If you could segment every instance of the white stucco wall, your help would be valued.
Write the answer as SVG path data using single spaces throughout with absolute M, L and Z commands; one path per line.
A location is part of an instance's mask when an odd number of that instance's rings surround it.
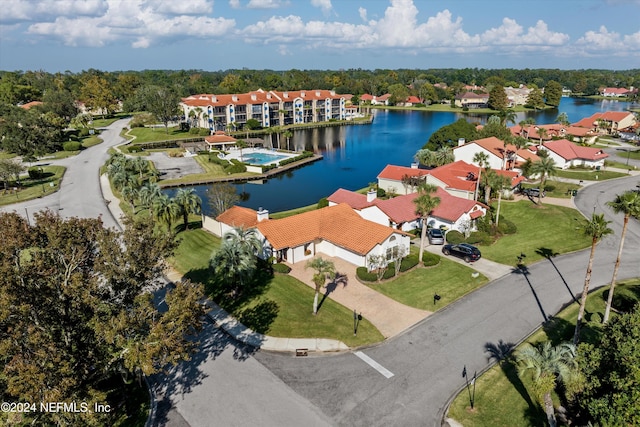
M 455 157 L 455 161 L 461 160 L 467 162 L 465 163 L 474 164 L 473 159 L 476 153 L 480 152 L 484 153 L 489 157 L 488 161 L 491 168 L 496 169 L 502 169 L 502 159 L 498 157 L 489 151 L 472 142 L 471 142 L 461 146 L 457 147 L 453 150 Z
M 360 210 L 355 211 L 363 218 L 381 225 L 386 226 L 390 226 L 390 221 L 387 215 L 381 210 L 376 206 L 372 206 L 367 208 Z

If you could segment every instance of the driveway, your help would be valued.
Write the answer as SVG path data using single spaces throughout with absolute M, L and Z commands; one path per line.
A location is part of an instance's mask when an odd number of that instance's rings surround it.
M 173 179 L 180 178 L 187 175 L 203 173 L 204 172 L 202 168 L 197 162 L 194 157 L 169 157 L 166 152 L 150 152 L 146 159 L 153 161 L 157 169 L 161 175 L 161 179 Z

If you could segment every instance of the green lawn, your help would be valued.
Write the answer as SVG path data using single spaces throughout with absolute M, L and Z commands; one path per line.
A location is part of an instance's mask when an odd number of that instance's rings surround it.
M 573 197 L 568 193 L 573 190 L 578 190 L 582 187 L 579 184 L 563 182 L 551 178 L 545 182 L 546 195 L 547 197 L 562 198 L 568 198 Z M 536 184 L 522 185 L 522 188 L 539 188 L 539 183 Z
M 169 140 L 180 139 L 199 138 L 204 139 L 204 137 L 199 137 L 198 135 L 194 135 L 187 132 L 181 131 L 179 127 L 169 127 L 167 133 L 164 127 L 152 128 L 141 127 L 139 128 L 136 127 L 131 129 L 128 133 L 136 137 L 133 143 L 144 143 Z
M 10 188 L 6 193 L 3 187 L 0 191 L 0 205 L 7 205 L 19 202 L 35 199 L 52 193 L 58 191 L 61 179 L 67 168 L 60 166 L 43 166 L 43 172 L 46 176 L 42 179 L 32 180 L 25 176 L 21 181 L 22 186 L 17 192 L 13 192 Z
M 424 310 L 435 311 L 447 305 L 487 283 L 488 279 L 483 274 L 473 279 L 472 274 L 476 270 L 442 257 L 438 266 L 423 268 L 416 268 L 392 280 L 381 283 L 366 283 L 369 287 L 389 297 L 406 305 Z M 440 294 L 441 298 L 434 306 L 434 294 Z
M 474 411 L 470 410 L 469 395 L 466 388 L 459 393 L 450 406 L 448 415 L 466 427 L 521 426 L 547 426 L 544 411 L 535 399 L 530 376 L 519 377 L 512 360 L 507 359 L 500 365 L 496 365 L 476 379 Z M 527 341 L 533 343 L 550 340 L 555 344 L 572 339 L 579 305 L 573 303 L 533 334 Z M 586 303 L 587 323 L 582 329 L 581 339 L 586 342 L 595 342 L 602 330 L 600 323 L 604 309 L 608 287 L 604 287 L 590 294 Z M 619 297 L 637 301 L 640 294 L 640 278 L 617 285 L 614 300 Z M 553 402 L 558 402 L 557 396 Z
M 375 327 L 365 319 L 359 324 L 357 337 L 353 337 L 353 312 L 330 299 L 325 299 L 315 317 L 312 313 L 312 304 L 315 290 L 290 276 L 277 274 L 272 276 L 265 276 L 249 300 L 238 303 L 227 303 L 223 300 L 216 301 L 247 326 L 259 332 L 274 336 L 308 338 L 328 338 L 340 340 L 350 346 L 357 346 L 383 341 L 383 337 Z M 212 277 L 207 268 L 211 253 L 220 246 L 220 239 L 201 229 L 197 229 L 179 233 L 180 242 L 174 257 L 169 261 L 175 268 L 192 280 L 212 285 Z
M 556 172 L 556 176 L 559 177 L 579 180 L 590 181 L 600 181 L 617 178 L 628 176 L 627 174 L 618 172 L 603 170 L 570 169 L 565 170 L 559 170 Z
M 536 205 L 527 199 L 516 202 L 503 202 L 501 206 L 501 216 L 515 223 L 517 227 L 517 233 L 501 237 L 498 241 L 490 246 L 479 246 L 483 257 L 506 265 L 515 265 L 517 255 L 521 253 L 526 254 L 525 264 L 529 264 L 543 259 L 543 255 L 535 251 L 542 249 L 546 252 L 561 254 L 590 247 L 591 239 L 583 234 L 582 228 L 586 220 L 576 209 L 546 204 L 542 198 L 543 205 Z

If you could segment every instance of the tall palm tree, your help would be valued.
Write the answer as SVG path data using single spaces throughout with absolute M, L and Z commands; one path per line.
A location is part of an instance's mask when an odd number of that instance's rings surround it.
M 532 165 L 531 172 L 540 175 L 540 190 L 538 196 L 538 203 L 541 204 L 541 197 L 545 187 L 546 181 L 548 177 L 555 176 L 557 172 L 555 161 L 550 157 L 543 157 L 538 161 L 534 162 Z
M 495 225 L 498 226 L 499 224 L 499 219 L 501 207 L 501 200 L 504 189 L 506 187 L 510 189 L 510 185 L 511 183 L 510 179 L 506 176 L 495 174 L 492 183 L 492 187 L 498 189 L 498 204 L 496 212 L 495 221 Z
M 543 144 L 543 139 L 547 137 L 548 133 L 547 129 L 543 128 L 539 128 L 538 127 L 537 132 L 539 136 L 539 143 L 542 144 Z
M 608 226 L 611 221 L 604 220 L 604 214 L 597 214 L 593 213 L 590 221 L 585 226 L 584 233 L 592 238 L 591 249 L 581 298 L 579 311 L 573 341 L 574 345 L 578 344 L 581 325 L 584 314 L 587 296 L 588 294 L 596 245 L 599 239 L 614 232 Z
M 317 257 L 308 261 L 305 266 L 305 268 L 310 268 L 315 270 L 315 273 L 313 277 L 313 281 L 315 286 L 315 292 L 313 304 L 313 315 L 317 314 L 319 292 L 322 286 L 324 286 L 326 279 L 332 275 L 335 275 L 336 270 L 333 262 L 326 260 L 321 257 Z
M 442 166 L 451 163 L 455 161 L 455 156 L 452 147 L 446 146 L 442 146 L 436 150 L 433 154 L 434 154 L 434 159 L 435 163 L 434 166 Z
M 507 127 L 507 124 L 510 123 L 515 124 L 517 116 L 514 110 L 512 109 L 508 109 L 500 111 L 499 116 L 501 119 L 501 125 Z
M 176 194 L 174 198 L 174 202 L 177 206 L 177 209 L 180 215 L 182 215 L 184 224 L 186 231 L 188 228 L 188 218 L 189 214 L 196 214 L 200 213 L 201 207 L 202 202 L 200 197 L 196 194 L 194 189 L 179 189 Z
M 255 269 L 256 263 L 256 259 L 254 255 L 243 250 L 239 245 L 229 241 L 223 241 L 222 245 L 212 256 L 210 260 L 210 267 L 216 274 L 229 280 L 228 284 L 235 297 L 243 290 L 245 282 L 245 278 L 250 277 Z
M 291 151 L 289 147 L 289 142 L 293 135 L 293 131 L 292 133 L 290 130 L 286 130 L 283 132 L 283 136 L 286 140 L 287 144 L 287 150 Z
M 143 179 L 143 174 L 148 171 L 150 166 L 148 161 L 140 157 L 135 157 L 131 162 L 131 166 L 134 171 L 138 173 L 138 180 L 141 184 Z
M 420 248 L 419 253 L 419 259 L 421 263 L 424 250 L 424 243 L 426 239 L 427 221 L 430 214 L 440 203 L 440 197 L 432 197 L 432 193 L 436 192 L 437 188 L 436 186 L 427 184 L 421 184 L 418 188 L 418 195 L 413 201 L 416 207 L 416 213 L 420 215 L 422 224 Z
M 483 168 L 487 168 L 489 165 L 489 157 L 486 153 L 482 152 L 476 152 L 472 158 L 472 162 L 476 164 L 480 167 L 479 172 L 477 179 L 475 195 L 474 200 L 478 201 L 479 193 L 479 187 L 481 179 L 482 171 Z
M 173 222 L 178 215 L 178 207 L 170 197 L 164 194 L 159 197 L 155 199 L 152 207 L 153 213 L 153 217 L 158 221 L 166 225 L 170 229 Z
M 515 355 L 516 359 L 519 363 L 519 373 L 522 375 L 531 371 L 538 398 L 544 406 L 549 426 L 556 427 L 556 421 L 552 397 L 552 393 L 558 380 L 565 382 L 569 381 L 576 371 L 575 352 L 575 346 L 569 343 L 563 343 L 553 347 L 550 341 L 546 341 L 534 347 L 529 344 L 521 348 Z
M 155 199 L 161 196 L 162 192 L 159 186 L 155 183 L 146 183 L 142 185 L 138 191 L 138 196 L 141 206 L 150 210 L 152 206 Z
M 607 323 L 609 319 L 613 296 L 615 288 L 617 275 L 619 268 L 630 215 L 639 218 L 640 218 L 640 193 L 633 191 L 628 191 L 620 195 L 617 195 L 613 201 L 607 202 L 607 205 L 613 209 L 616 214 L 624 213 L 623 227 L 621 234 L 619 248 L 615 264 L 606 306 L 603 318 L 603 323 Z

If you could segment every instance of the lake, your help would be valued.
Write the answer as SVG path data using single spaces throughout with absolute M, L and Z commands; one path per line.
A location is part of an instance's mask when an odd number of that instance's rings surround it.
M 290 142 L 298 151 L 307 150 L 322 154 L 325 159 L 278 176 L 261 184 L 249 183 L 235 185 L 243 200 L 238 205 L 256 209 L 263 207 L 272 213 L 317 203 L 319 199 L 328 196 L 339 188 L 354 190 L 360 189 L 377 180 L 377 174 L 388 164 L 409 166 L 416 151 L 427 142 L 432 132 L 463 117 L 473 122 L 485 122 L 489 115 L 464 114 L 451 112 L 435 112 L 375 110 L 375 118 L 372 124 L 340 126 L 294 131 Z M 631 103 L 606 100 L 596 100 L 580 98 L 562 98 L 559 108 L 537 112 L 518 113 L 516 122 L 532 116 L 540 124 L 553 123 L 560 112 L 565 112 L 572 123 L 600 111 L 624 111 L 630 109 Z M 208 214 L 207 197 L 207 184 L 193 187 L 203 200 L 203 211 Z M 280 145 L 285 149 L 286 141 L 281 136 Z M 278 146 L 277 138 L 273 136 L 273 145 Z M 175 190 L 167 190 L 171 196 Z

